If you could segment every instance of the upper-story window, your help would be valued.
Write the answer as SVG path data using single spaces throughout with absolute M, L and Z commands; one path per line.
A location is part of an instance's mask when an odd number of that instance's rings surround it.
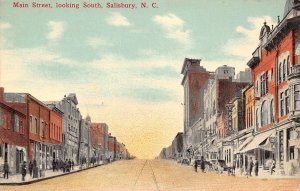
M 289 89 L 285 90 L 285 111 L 287 115 L 289 112 L 289 90 L 287 90 Z
M 300 85 L 295 85 L 294 90 L 294 104 L 295 110 L 300 110 Z
M 283 61 L 282 70 L 282 81 L 285 81 L 286 79 L 286 60 Z
M 282 80 L 281 75 L 282 67 L 282 63 L 280 63 L 278 69 L 278 82 L 279 84 Z
M 273 123 L 274 123 L 274 115 L 273 102 L 273 98 L 270 103 L 270 122 Z
M 268 124 L 268 111 L 266 101 L 264 101 L 261 108 L 261 126 L 264 126 Z
M 268 72 L 264 73 L 260 76 L 260 95 L 264 95 L 268 93 L 268 79 L 267 81 L 268 77 L 267 73 Z
M 15 114 L 14 117 L 14 131 L 19 132 L 20 125 L 19 121 L 20 123 L 19 118 L 19 116 Z
M 284 92 L 283 92 L 281 93 L 280 94 L 280 116 L 281 116 L 285 115 L 284 108 Z
M 291 74 L 290 73 L 290 67 L 291 69 L 290 62 L 290 57 L 288 55 L 287 60 L 287 75 Z
M 3 123 L 3 118 L 2 120 L 3 115 L 2 117 L 2 111 L 0 111 L 0 127 L 1 127 Z
M 256 119 L 255 122 L 257 123 L 255 125 L 256 129 L 258 129 L 259 123 L 258 116 L 259 118 L 258 114 L 259 116 L 258 111 L 258 109 L 256 109 L 256 117 L 255 115 Z

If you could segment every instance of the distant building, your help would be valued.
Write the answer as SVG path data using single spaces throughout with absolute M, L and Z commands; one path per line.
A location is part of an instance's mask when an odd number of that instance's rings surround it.
M 63 115 L 63 125 L 62 140 L 63 154 L 62 156 L 63 160 L 69 159 L 74 161 L 76 163 L 74 164 L 79 164 L 78 158 L 79 138 L 79 133 L 80 125 L 82 117 L 80 112 L 78 108 L 77 109 L 78 101 L 76 95 L 77 94 L 72 93 L 67 96 L 64 96 L 64 97 L 61 101 L 57 102 L 57 103 L 56 107 L 60 109 L 64 114 Z
M 184 142 L 185 148 L 189 148 L 190 144 L 186 138 L 185 139 L 188 130 L 199 118 L 200 117 L 200 113 L 201 103 L 199 99 L 200 94 L 200 90 L 201 88 L 209 77 L 210 76 L 209 72 L 206 71 L 206 69 L 199 65 L 201 60 L 197 59 L 193 59 L 185 58 L 182 68 L 181 73 L 183 76 L 184 74 L 181 85 L 183 86 L 184 90 L 184 104 L 183 102 L 184 110 Z

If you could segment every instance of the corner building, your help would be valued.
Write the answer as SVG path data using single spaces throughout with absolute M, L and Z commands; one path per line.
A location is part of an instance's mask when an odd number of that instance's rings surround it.
M 254 51 L 252 59 L 247 63 L 251 69 L 254 88 L 255 103 L 254 110 L 254 137 L 251 143 L 245 147 L 242 151 L 258 159 L 263 167 L 267 166 L 267 160 L 274 158 L 276 161 L 277 172 L 287 175 L 299 171 L 300 155 L 300 139 L 299 135 L 300 127 L 300 0 L 287 0 L 285 5 L 283 19 L 273 28 L 264 23 L 259 36 L 260 43 L 257 49 Z M 294 166 L 294 172 L 291 171 L 292 166 Z

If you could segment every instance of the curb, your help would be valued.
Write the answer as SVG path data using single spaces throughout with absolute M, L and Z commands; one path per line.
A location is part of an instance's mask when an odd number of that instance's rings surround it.
M 59 177 L 66 176 L 72 174 L 78 173 L 83 171 L 88 170 L 104 165 L 107 165 L 105 164 L 100 164 L 89 168 L 81 169 L 79 169 L 79 170 L 67 173 L 65 173 L 54 176 L 47 177 L 33 180 L 23 182 L 9 183 L 0 183 L 1 186 L 16 186 L 27 185 L 43 181 Z

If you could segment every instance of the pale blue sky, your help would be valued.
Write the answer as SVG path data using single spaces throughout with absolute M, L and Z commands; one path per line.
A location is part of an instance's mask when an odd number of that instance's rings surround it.
M 226 64 L 237 67 L 237 71 L 246 69 L 246 63 L 258 43 L 258 33 L 265 20 L 269 23 L 277 23 L 277 14 L 282 17 L 285 0 L 186 0 L 168 0 L 156 1 L 159 8 L 155 9 L 137 9 L 133 10 L 115 9 L 23 9 L 11 8 L 11 1 L 1 0 L 0 16 L 1 46 L 1 68 L 0 85 L 4 86 L 7 91 L 28 92 L 42 100 L 57 100 L 62 98 L 64 94 L 71 92 L 77 93 L 83 115 L 90 113 L 95 122 L 107 122 L 110 126 L 111 131 L 116 135 L 141 157 L 153 156 L 158 153 L 160 148 L 171 142 L 177 131 L 182 130 L 182 110 L 181 106 L 183 89 L 180 85 L 181 77 L 180 71 L 184 57 L 202 58 L 201 64 L 209 70 L 213 70 L 220 65 Z M 137 137 L 145 136 L 149 138 L 148 144 L 142 147 Z M 146 134 L 138 134 L 141 128 L 145 129 Z M 143 155 L 145 148 L 153 148 Z M 55 7 L 55 1 L 50 0 L 42 2 L 52 2 Z M 107 1 L 93 1 L 105 4 Z M 154 131 L 156 136 L 150 137 Z M 139 4 L 141 1 L 131 1 Z M 157 123 L 160 119 L 165 121 Z M 82 2 L 74 0 L 71 2 Z

